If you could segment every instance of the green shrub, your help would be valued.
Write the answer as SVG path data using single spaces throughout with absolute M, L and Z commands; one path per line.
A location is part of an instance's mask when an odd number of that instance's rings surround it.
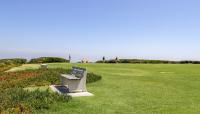
M 40 90 L 32 91 L 25 90 L 22 88 L 10 88 L 12 89 L 1 90 L 0 97 L 0 112 L 7 111 L 5 112 L 14 113 L 29 113 L 33 110 L 35 110 L 48 109 L 50 105 L 51 104 L 55 102 L 68 102 L 71 98 L 70 96 L 57 94 L 58 93 L 52 93 L 48 90 L 44 91 L 38 91 Z
M 200 64 L 200 61 L 194 61 L 191 63 L 196 64 Z
M 70 73 L 70 70 L 60 69 L 49 69 L 44 71 L 40 69 L 41 70 L 37 70 L 42 72 L 39 76 L 27 79 L 26 82 L 30 84 L 28 85 L 43 86 L 53 84 L 59 84 L 60 82 L 60 74 Z
M 96 63 L 116 63 L 120 62 L 113 59 L 109 60 L 101 61 L 103 60 L 96 61 Z
M 0 72 L 6 71 L 7 70 L 13 67 L 20 66 L 18 65 L 25 64 L 27 60 L 26 59 L 18 58 L 14 58 L 12 59 L 0 59 Z
M 99 61 L 96 61 L 96 63 L 103 63 L 105 62 L 101 60 L 97 60 Z
M 63 59 L 65 58 L 55 57 L 42 57 L 38 58 L 35 58 L 30 60 L 29 63 L 51 63 L 60 62 L 64 62 L 69 63 L 69 60 Z
M 26 59 L 20 58 L 14 58 L 12 59 L 0 59 L 0 65 L 6 65 L 19 64 L 24 64 L 28 61 Z
M 89 73 L 87 74 L 87 78 L 86 82 L 89 83 L 95 82 L 99 80 L 101 80 L 102 77 L 99 75 L 93 73 Z

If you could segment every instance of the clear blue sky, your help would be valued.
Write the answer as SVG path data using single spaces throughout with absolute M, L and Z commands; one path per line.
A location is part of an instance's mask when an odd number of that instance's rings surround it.
M 0 58 L 11 57 L 28 57 L 28 58 L 40 56 L 56 56 L 67 57 L 69 53 L 72 55 L 72 59 L 77 60 L 85 57 L 93 60 L 100 59 L 104 56 L 111 58 L 117 56 L 120 58 L 134 58 L 157 59 L 168 59 L 172 60 L 177 59 L 187 59 L 200 60 L 200 0 L 0 0 Z

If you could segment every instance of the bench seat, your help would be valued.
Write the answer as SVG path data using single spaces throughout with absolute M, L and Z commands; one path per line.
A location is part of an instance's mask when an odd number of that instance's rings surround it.
M 61 76 L 66 78 L 70 80 L 80 80 L 80 78 L 79 78 L 74 75 L 65 74 L 61 74 Z

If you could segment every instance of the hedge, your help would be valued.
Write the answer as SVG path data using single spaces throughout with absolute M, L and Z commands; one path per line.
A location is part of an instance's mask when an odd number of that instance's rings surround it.
M 55 57 L 38 57 L 40 58 L 35 58 L 30 60 L 29 63 L 51 63 L 60 62 L 64 62 L 69 63 L 69 60 L 63 59 L 65 58 Z
M 200 61 L 186 61 L 188 60 L 184 61 L 174 61 L 160 60 L 151 60 L 137 59 L 120 59 L 117 61 L 113 59 L 104 61 L 100 60 L 95 62 L 98 63 L 126 63 L 141 64 L 200 64 Z

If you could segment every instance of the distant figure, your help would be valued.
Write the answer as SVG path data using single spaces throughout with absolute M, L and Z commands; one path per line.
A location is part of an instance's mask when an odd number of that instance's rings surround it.
M 105 63 L 105 58 L 104 55 L 102 61 L 103 59 L 103 63 Z
M 71 55 L 69 53 L 69 64 L 71 61 Z
M 116 64 L 117 63 L 118 63 L 119 60 L 117 56 L 115 59 Z

